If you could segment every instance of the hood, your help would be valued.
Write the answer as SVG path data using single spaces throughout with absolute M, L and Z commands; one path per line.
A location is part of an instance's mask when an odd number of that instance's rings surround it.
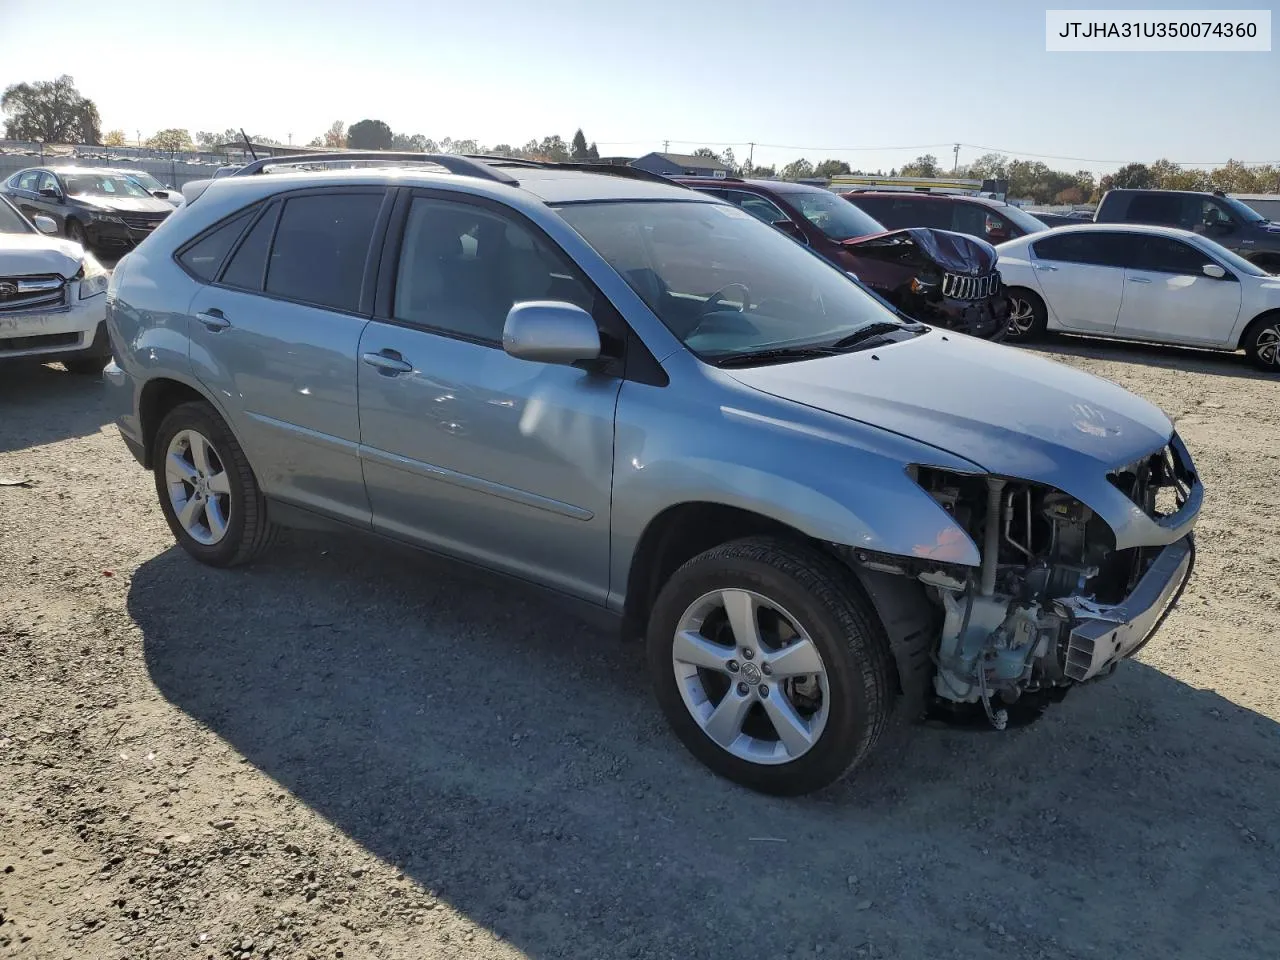
M 151 196 L 144 197 L 110 196 L 98 194 L 83 194 L 72 197 L 74 201 L 82 205 L 95 209 L 117 212 L 134 213 L 167 213 L 173 210 L 172 204 Z
M 68 280 L 81 270 L 85 251 L 78 243 L 36 234 L 22 234 L 0 233 L 0 277 L 25 276 L 56 273 Z
M 943 271 L 968 275 L 979 275 L 988 273 L 995 269 L 997 258 L 996 248 L 986 241 L 956 232 L 930 228 L 914 227 L 842 241 L 842 245 L 857 255 L 897 261 L 913 256 L 912 251 L 940 267 Z
M 1083 500 L 1107 472 L 1161 448 L 1172 434 L 1172 425 L 1161 409 L 1112 383 L 1062 364 L 1013 348 L 954 333 L 935 331 L 885 347 L 799 362 L 724 371 L 746 386 L 908 437 L 966 459 L 989 473 L 1051 485 Z

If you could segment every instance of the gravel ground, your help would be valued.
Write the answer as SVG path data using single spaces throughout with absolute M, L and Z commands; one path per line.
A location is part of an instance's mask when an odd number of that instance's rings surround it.
M 48 367 L 0 373 L 0 477 L 30 482 L 0 489 L 0 957 L 47 958 L 732 958 L 1256 958 L 1280 956 L 1280 691 L 1277 680 L 1280 520 L 1273 503 L 1280 463 L 1280 383 L 1255 376 L 1239 359 L 1073 343 L 1045 348 L 1155 400 L 1175 417 L 1208 482 L 1196 577 L 1158 639 L 1106 681 L 1078 690 L 1031 727 L 998 733 L 926 726 L 894 731 L 859 779 L 813 799 L 777 800 L 751 794 L 707 774 L 668 734 L 649 693 L 640 652 L 570 618 L 540 598 L 413 554 L 358 540 L 294 533 L 256 567 L 226 573 L 202 568 L 173 546 L 148 476 L 133 463 L 110 423 L 101 385 Z

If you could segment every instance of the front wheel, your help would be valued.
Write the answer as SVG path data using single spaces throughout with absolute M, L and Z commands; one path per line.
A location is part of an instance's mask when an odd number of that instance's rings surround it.
M 1258 368 L 1275 373 L 1280 373 L 1280 311 L 1257 318 L 1246 331 L 1243 340 L 1243 345 L 1250 361 Z
M 1006 342 L 1029 342 L 1042 336 L 1047 331 L 1047 310 L 1043 300 L 1036 294 L 1028 289 L 1015 287 L 1008 290 L 1008 296 L 1011 302 L 1011 310 L 1005 337 Z
M 662 588 L 650 618 L 647 640 L 649 666 L 663 711 L 684 745 L 714 772 L 763 793 L 797 795 L 826 787 L 853 769 L 866 757 L 887 723 L 893 699 L 891 656 L 885 632 L 845 566 L 814 548 L 768 537 L 729 542 L 700 554 L 680 568 Z
M 64 232 L 67 239 L 83 246 L 88 249 L 88 242 L 87 235 L 83 226 L 75 219 L 68 218 L 65 222 Z
M 163 420 L 155 438 L 152 457 L 155 483 L 163 514 L 178 544 L 196 559 L 211 566 L 228 567 L 246 563 L 263 551 L 272 541 L 276 529 L 268 518 L 266 502 L 242 448 L 223 420 L 207 402 L 188 402 L 175 407 Z

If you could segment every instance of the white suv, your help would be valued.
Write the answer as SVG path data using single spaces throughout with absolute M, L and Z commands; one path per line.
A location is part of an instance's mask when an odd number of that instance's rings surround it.
M 70 373 L 100 374 L 111 356 L 104 320 L 108 274 L 101 264 L 78 243 L 44 235 L 57 231 L 52 219 L 37 215 L 32 223 L 7 199 L 0 195 L 0 361 L 20 358 L 43 362 L 60 360 Z

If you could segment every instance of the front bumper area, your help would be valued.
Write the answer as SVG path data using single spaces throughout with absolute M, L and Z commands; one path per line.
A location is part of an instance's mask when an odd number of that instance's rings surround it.
M 944 327 L 982 339 L 999 342 L 1005 338 L 1012 305 L 1002 290 L 999 294 L 977 301 L 961 300 L 943 297 L 927 300 L 922 299 L 911 312 L 914 317 L 926 323 Z
M 0 360 L 25 358 L 58 359 L 77 354 L 90 355 L 96 348 L 101 356 L 109 352 L 105 329 L 105 294 L 82 300 L 78 300 L 78 284 L 70 283 L 67 294 L 69 305 L 41 311 L 0 312 Z
M 146 239 L 164 219 L 158 219 L 144 226 L 133 226 L 125 222 L 117 222 L 95 218 L 85 224 L 86 237 L 90 245 L 96 247 L 127 248 L 131 249 Z
M 1067 678 L 1079 682 L 1087 681 L 1109 670 L 1114 664 L 1135 654 L 1150 640 L 1180 597 L 1193 572 L 1195 559 L 1194 534 L 1189 533 L 1161 550 L 1127 598 L 1115 605 L 1101 605 L 1075 597 L 1063 598 L 1055 602 L 1061 613 L 1071 618 L 1063 671 Z

